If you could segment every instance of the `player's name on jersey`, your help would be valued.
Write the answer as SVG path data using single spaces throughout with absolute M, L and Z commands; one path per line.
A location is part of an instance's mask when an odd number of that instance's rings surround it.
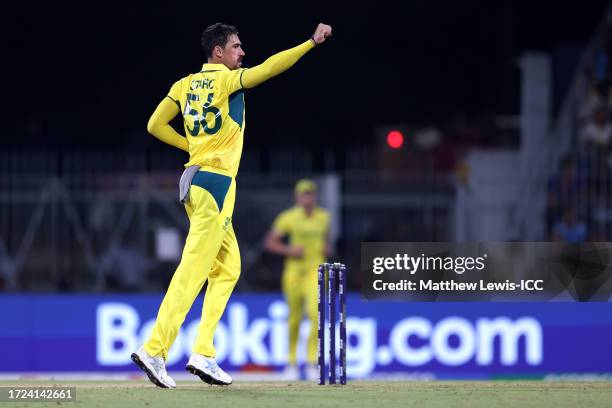
M 191 90 L 202 89 L 213 89 L 214 87 L 215 80 L 213 79 L 208 78 L 204 78 L 202 79 L 196 79 L 191 81 L 190 88 Z

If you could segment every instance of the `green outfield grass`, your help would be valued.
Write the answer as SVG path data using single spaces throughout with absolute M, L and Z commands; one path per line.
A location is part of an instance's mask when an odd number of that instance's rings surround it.
M 529 381 L 453 382 L 353 382 L 346 386 L 320 386 L 308 383 L 271 382 L 267 383 L 239 383 L 226 387 L 215 387 L 196 382 L 178 382 L 178 388 L 173 390 L 160 389 L 144 382 L 130 381 L 123 382 L 109 381 L 85 382 L 29 382 L 3 381 L 0 386 L 77 386 L 77 402 L 44 402 L 6 403 L 0 402 L 0 406 L 20 407 L 25 406 L 37 408 L 65 406 L 72 407 L 163 407 L 180 408 L 187 407 L 230 408 L 251 407 L 281 408 L 316 407 L 362 407 L 375 408 L 398 407 L 521 407 L 578 407 L 582 408 L 601 407 L 612 407 L 612 382 L 555 382 Z

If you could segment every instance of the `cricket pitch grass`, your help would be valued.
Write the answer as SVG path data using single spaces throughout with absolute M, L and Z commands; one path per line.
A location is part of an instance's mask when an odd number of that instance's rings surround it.
M 210 386 L 201 382 L 189 381 L 180 381 L 174 390 L 159 389 L 146 381 L 123 381 L 0 381 L 0 387 L 20 386 L 47 387 L 76 386 L 76 400 L 72 402 L 63 401 L 31 402 L 0 402 L 0 406 L 37 408 L 65 406 L 70 407 L 161 407 L 180 408 L 185 407 L 236 408 L 247 407 L 286 408 L 311 407 L 370 408 L 403 407 L 521 407 L 578 407 L 582 408 L 601 407 L 612 407 L 612 382 L 560 382 L 526 381 L 452 382 L 441 381 L 421 382 L 384 382 L 354 381 L 345 386 L 319 386 L 313 383 L 287 382 L 235 383 L 228 387 Z

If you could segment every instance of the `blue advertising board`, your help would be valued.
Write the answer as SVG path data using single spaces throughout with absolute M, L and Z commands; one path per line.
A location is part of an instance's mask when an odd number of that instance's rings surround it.
M 612 306 L 608 303 L 436 303 L 364 302 L 356 295 L 350 295 L 348 301 L 348 331 L 347 371 L 350 378 L 363 378 L 388 373 L 422 373 L 433 378 L 454 378 L 541 377 L 548 374 L 604 374 L 612 372 Z M 1 295 L 0 300 L 0 349 L 3 357 L 0 372 L 134 372 L 129 356 L 150 333 L 162 295 L 88 295 Z M 215 335 L 218 363 L 227 370 L 237 371 L 254 368 L 279 369 L 285 364 L 287 356 L 287 308 L 279 294 L 233 294 Z M 201 299 L 190 311 L 169 355 L 169 370 L 183 370 L 196 336 L 201 309 Z M 310 324 L 305 320 L 302 327 L 300 360 L 304 358 L 304 343 Z

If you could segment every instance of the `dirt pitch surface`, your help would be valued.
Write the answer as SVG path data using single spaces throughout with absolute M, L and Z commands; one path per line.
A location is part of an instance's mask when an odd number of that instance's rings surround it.
M 270 408 L 326 407 L 355 408 L 362 407 L 375 408 L 398 407 L 521 407 L 578 407 L 582 408 L 601 407 L 612 408 L 612 382 L 552 382 L 530 381 L 450 382 L 352 382 L 345 386 L 320 386 L 310 383 L 271 382 L 263 383 L 237 383 L 226 387 L 210 386 L 201 382 L 179 381 L 175 390 L 160 389 L 144 381 L 110 381 L 55 382 L 45 381 L 1 381 L 0 387 L 45 387 L 76 386 L 76 401 L 72 402 L 0 402 L 0 406 L 37 408 L 65 406 L 70 407 L 167 407 L 174 408 L 207 406 L 213 408 L 265 407 Z

